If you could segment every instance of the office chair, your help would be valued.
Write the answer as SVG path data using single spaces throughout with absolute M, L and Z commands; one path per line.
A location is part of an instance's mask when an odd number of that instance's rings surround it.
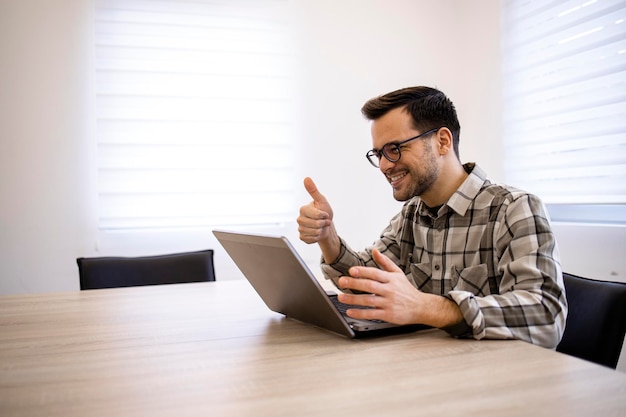
M 211 281 L 215 281 L 215 276 L 213 258 L 214 250 L 204 250 L 203 251 L 169 254 L 165 255 L 138 257 L 108 257 L 78 258 L 77 262 L 79 270 L 80 286 L 81 290 L 122 287 L 181 283 Z
M 556 350 L 576 357 L 594 362 L 615 369 L 619 359 L 626 331 L 626 283 L 599 281 L 564 273 L 563 276 L 569 308 L 564 335 Z

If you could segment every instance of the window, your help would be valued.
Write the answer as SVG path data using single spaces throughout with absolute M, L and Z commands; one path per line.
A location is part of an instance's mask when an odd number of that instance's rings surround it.
M 572 221 L 604 221 L 626 224 L 626 3 L 622 0 L 523 1 L 505 0 L 503 4 L 503 60 L 505 160 L 506 181 L 538 195 L 547 203 L 553 219 Z
M 175 228 L 245 224 L 273 224 L 292 219 L 294 210 L 294 147 L 291 134 L 291 83 L 286 0 L 252 0 L 170 1 L 164 0 L 95 0 L 95 56 L 96 130 L 98 153 L 99 230 Z

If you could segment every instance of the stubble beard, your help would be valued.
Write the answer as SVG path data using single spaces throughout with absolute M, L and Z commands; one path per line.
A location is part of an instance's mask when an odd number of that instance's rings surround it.
M 431 188 L 439 176 L 440 169 L 437 164 L 436 157 L 429 146 L 427 151 L 424 156 L 424 162 L 419 173 L 417 167 L 410 170 L 408 174 L 411 179 L 409 186 L 404 189 L 393 189 L 393 196 L 398 201 L 407 201 L 412 198 L 423 194 Z

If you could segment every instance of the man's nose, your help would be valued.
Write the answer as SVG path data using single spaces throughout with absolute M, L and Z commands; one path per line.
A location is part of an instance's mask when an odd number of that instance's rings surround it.
M 379 168 L 384 174 L 385 172 L 385 171 L 391 168 L 395 165 L 395 162 L 391 162 L 386 158 L 383 156 L 382 155 L 379 161 Z

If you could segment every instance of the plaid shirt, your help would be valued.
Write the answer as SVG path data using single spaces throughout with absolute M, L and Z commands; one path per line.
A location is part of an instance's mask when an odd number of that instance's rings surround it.
M 472 162 L 464 166 L 469 176 L 437 213 L 433 213 L 416 197 L 406 202 L 401 212 L 394 217 L 373 246 L 359 252 L 350 249 L 342 238 L 340 257 L 331 265 L 322 262 L 322 270 L 327 278 L 334 281 L 355 265 L 377 266 L 371 257 L 371 250 L 376 247 L 399 266 L 413 285 L 421 291 L 446 296 L 458 304 L 465 320 L 461 325 L 445 330 L 457 337 L 471 336 L 477 339 L 519 339 L 550 348 L 556 347 L 563 333 L 567 311 L 567 304 L 557 246 L 544 206 L 538 197 L 507 186 L 492 184 L 481 169 Z

